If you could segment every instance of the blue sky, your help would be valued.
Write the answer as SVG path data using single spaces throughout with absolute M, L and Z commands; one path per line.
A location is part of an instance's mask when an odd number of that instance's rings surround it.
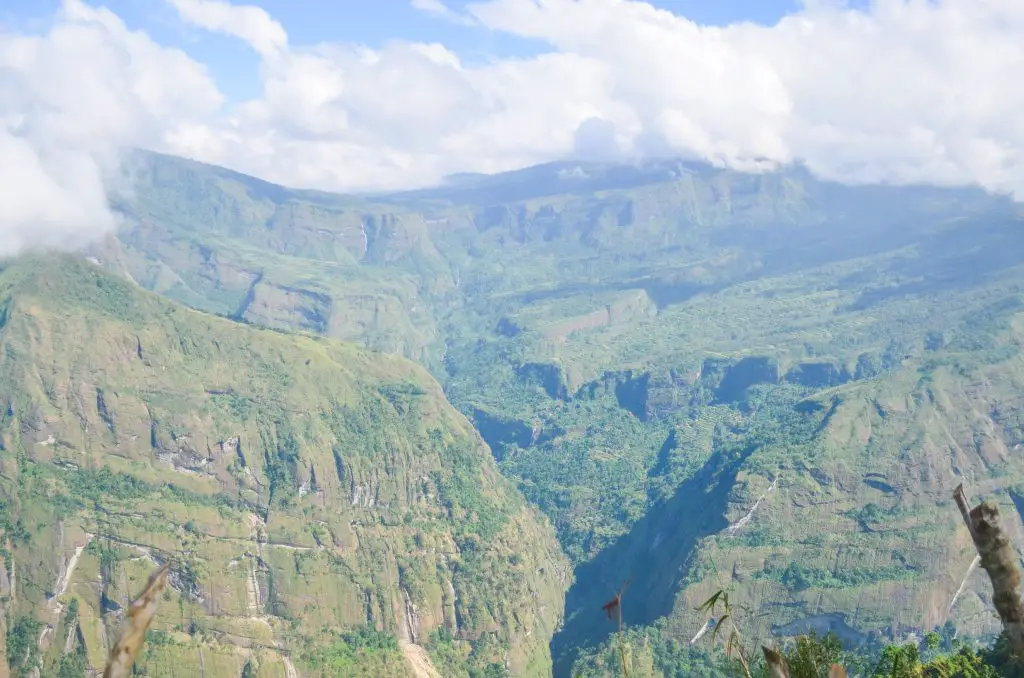
M 481 28 L 464 26 L 413 8 L 408 0 L 252 0 L 245 3 L 261 6 L 285 27 L 293 44 L 301 45 L 322 42 L 353 42 L 377 47 L 391 40 L 441 42 L 469 62 L 497 57 L 524 56 L 546 49 L 545 45 Z M 259 77 L 255 56 L 249 48 L 236 39 L 184 26 L 174 10 L 159 0 L 87 0 L 91 4 L 110 8 L 131 28 L 144 30 L 161 44 L 180 47 L 208 68 L 223 92 L 233 100 L 255 97 L 259 92 Z M 743 21 L 772 24 L 785 15 L 798 10 L 801 4 L 798 0 L 652 0 L 651 4 L 702 24 L 722 26 Z M 0 24 L 17 30 L 33 32 L 46 29 L 61 0 L 4 0 L 0 9 Z M 458 11 L 470 4 L 469 0 L 454 0 L 445 4 Z
M 624 0 L 485 0 L 467 21 L 462 0 L 274 0 L 189 0 L 105 0 L 117 20 L 98 10 L 99 0 L 0 0 L 0 158 L 0 247 L 24 243 L 54 243 L 116 225 L 105 200 L 123 148 L 140 147 L 180 155 L 295 187 L 348 192 L 430 186 L 455 173 L 508 171 L 555 160 L 594 158 L 625 162 L 665 156 L 696 158 L 741 171 L 760 171 L 799 162 L 822 178 L 839 181 L 982 186 L 1024 198 L 1024 88 L 1016 87 L 1024 59 L 1024 0 L 805 0 Z

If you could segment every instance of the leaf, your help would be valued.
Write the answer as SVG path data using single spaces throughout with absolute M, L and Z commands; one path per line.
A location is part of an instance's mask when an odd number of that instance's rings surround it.
M 730 633 L 727 644 L 727 657 L 732 658 L 734 648 L 738 651 L 742 658 L 742 650 L 740 643 L 739 635 L 734 628 Z
M 729 615 L 724 615 L 715 625 L 712 634 L 712 642 L 714 642 L 716 638 L 726 619 L 728 619 Z
M 695 608 L 697 612 L 706 613 L 712 613 L 721 597 L 725 595 L 727 601 L 727 593 L 726 595 L 723 590 L 718 590 L 707 600 L 699 606 Z

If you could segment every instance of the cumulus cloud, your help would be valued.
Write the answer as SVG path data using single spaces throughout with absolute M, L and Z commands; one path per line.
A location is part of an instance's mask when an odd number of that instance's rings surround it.
M 1024 4 L 1010 0 L 877 0 L 868 11 L 847 10 L 834 3 L 816 3 L 770 27 L 742 24 L 722 28 L 704 27 L 643 3 L 620 0 L 494 0 L 470 8 L 481 22 L 495 29 L 547 41 L 562 54 L 576 54 L 604 66 L 613 98 L 629 104 L 646 136 L 655 135 L 668 149 L 694 154 L 723 165 L 747 169 L 769 162 L 805 161 L 819 175 L 849 181 L 977 183 L 1001 190 L 1024 190 L 1024 127 L 1013 114 L 1024 102 L 1024 90 L 1009 87 L 1024 64 Z
M 129 31 L 113 13 L 87 6 L 77 0 L 66 0 L 48 33 L 40 36 L 20 36 L 0 31 L 0 256 L 12 255 L 28 247 L 75 247 L 114 228 L 115 222 L 107 204 L 107 190 L 117 173 L 119 150 L 129 145 L 159 144 L 162 136 L 193 117 L 207 118 L 220 104 L 220 95 L 202 68 L 179 51 L 163 49 L 143 34 Z
M 184 19 L 198 26 L 211 31 L 220 32 L 242 39 L 265 58 L 272 59 L 287 48 L 288 43 L 286 31 L 280 23 L 276 21 L 263 9 L 255 6 L 236 5 L 219 0 L 168 0 Z
M 453 10 L 440 0 L 410 0 L 410 3 L 413 8 L 462 25 L 473 25 L 474 21 L 471 16 L 461 14 Z
M 615 125 L 609 121 L 595 117 L 584 121 L 577 129 L 574 136 L 573 155 L 576 159 L 598 161 L 621 158 L 621 151 L 615 133 Z
M 27 243 L 60 242 L 112 223 L 99 189 L 120 147 L 134 144 L 182 154 L 291 185 L 333 190 L 386 189 L 426 185 L 456 171 L 494 172 L 567 157 L 632 159 L 656 155 L 682 155 L 751 171 L 799 160 L 822 177 L 852 182 L 881 181 L 979 185 L 1024 194 L 1024 88 L 1015 86 L 1024 67 L 1024 4 L 1018 0 L 876 0 L 867 10 L 853 11 L 836 2 L 814 2 L 774 25 L 704 26 L 637 0 L 484 0 L 467 8 L 478 28 L 547 43 L 548 49 L 534 56 L 467 63 L 444 44 L 395 41 L 374 49 L 355 44 L 293 45 L 283 26 L 261 8 L 215 0 L 169 0 L 184 22 L 243 40 L 254 48 L 263 88 L 258 97 L 226 107 L 202 65 L 125 27 L 112 12 L 67 0 L 50 33 L 37 37 L 0 33 L 0 171 L 0 253 Z M 442 2 L 415 0 L 414 7 L 440 15 L 455 13 Z
M 485 29 L 546 42 L 551 49 L 533 58 L 501 59 L 468 66 L 442 45 L 393 43 L 377 51 L 346 44 L 280 50 L 281 57 L 263 63 L 264 95 L 237 108 L 227 136 L 199 135 L 182 151 L 277 180 L 331 189 L 399 187 L 429 183 L 452 171 L 500 171 L 569 156 L 618 158 L 678 154 L 748 171 L 799 161 L 823 177 L 847 181 L 977 183 L 1000 191 L 1024 191 L 1024 120 L 1017 113 L 1024 104 L 1024 88 L 1012 87 L 1024 65 L 1024 4 L 1014 0 L 877 0 L 868 10 L 854 11 L 834 2 L 817 2 L 769 27 L 746 23 L 722 27 L 702 26 L 672 13 L 634 0 L 491 0 L 470 5 L 467 12 Z M 212 0 L 169 0 L 193 6 L 182 18 L 221 32 L 239 34 L 237 23 L 198 20 L 203 8 L 224 5 Z M 440 14 L 452 12 L 441 2 L 414 0 L 415 7 Z

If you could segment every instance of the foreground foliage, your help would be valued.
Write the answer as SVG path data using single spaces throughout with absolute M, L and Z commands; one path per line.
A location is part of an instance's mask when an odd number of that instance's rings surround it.
M 802 636 L 783 643 L 780 649 L 789 668 L 791 678 L 827 678 L 831 666 L 837 664 L 844 667 L 852 678 L 1002 678 L 1019 675 L 1010 671 L 998 644 L 989 650 L 956 643 L 940 645 L 939 633 L 931 633 L 920 643 L 891 644 L 873 651 L 867 648 L 846 651 L 836 636 Z M 612 676 L 638 678 L 682 678 L 686 676 L 701 678 L 733 678 L 748 675 L 754 678 L 772 678 L 762 656 L 755 655 L 747 672 L 734 653 L 730 660 L 725 643 L 709 651 L 666 640 L 657 628 L 625 633 L 629 663 L 624 671 L 619 661 L 617 644 L 608 644 L 601 651 L 579 659 L 571 675 L 582 677 Z

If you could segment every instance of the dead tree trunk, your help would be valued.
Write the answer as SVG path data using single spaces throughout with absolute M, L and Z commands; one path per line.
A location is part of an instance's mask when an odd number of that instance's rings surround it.
M 968 512 L 966 495 L 961 484 L 953 494 L 963 516 L 981 560 L 981 565 L 988 575 L 993 588 L 993 603 L 1000 617 L 1007 642 L 1015 660 L 1019 663 L 1024 657 L 1024 605 L 1021 601 L 1020 585 L 1021 577 L 1014 548 L 1000 525 L 998 508 L 994 503 L 986 501 Z
M 789 668 L 785 658 L 782 654 L 765 646 L 761 646 L 765 658 L 769 674 L 771 678 L 790 678 Z

